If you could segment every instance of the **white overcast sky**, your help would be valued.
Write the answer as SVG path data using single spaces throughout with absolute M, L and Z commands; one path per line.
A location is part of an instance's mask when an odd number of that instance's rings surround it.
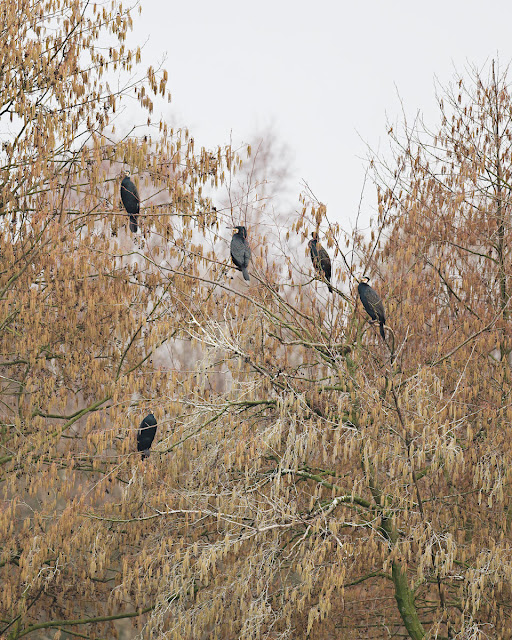
M 142 14 L 132 13 L 135 25 L 130 43 L 145 44 L 143 58 L 145 65 L 159 61 L 165 55 L 173 101 L 162 113 L 169 121 L 187 126 L 199 144 L 209 146 L 228 143 L 231 134 L 235 141 L 246 141 L 269 124 L 291 151 L 293 201 L 296 205 L 303 178 L 327 206 L 329 215 L 349 227 L 355 219 L 364 178 L 365 142 L 373 148 L 386 148 L 386 121 L 396 122 L 400 114 L 400 96 L 410 117 L 420 109 L 429 125 L 437 124 L 434 77 L 444 85 L 454 78 L 455 69 L 462 70 L 469 64 L 480 66 L 498 55 L 502 69 L 512 60 L 512 3 L 501 1 L 451 0 L 420 2 L 409 0 L 323 1 L 260 0 L 251 3 L 238 0 L 141 0 Z M 373 197 L 372 189 L 364 204 L 363 218 L 369 218 Z

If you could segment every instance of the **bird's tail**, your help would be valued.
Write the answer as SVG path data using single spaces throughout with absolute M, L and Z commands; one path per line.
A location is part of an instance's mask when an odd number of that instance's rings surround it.
M 130 231 L 134 232 L 134 233 L 138 231 L 137 215 L 135 214 L 130 214 L 130 221 L 129 225 L 130 227 Z
M 248 271 L 246 267 L 242 267 L 242 272 L 243 276 L 246 281 L 250 281 L 250 277 Z
M 384 327 L 384 322 L 382 321 L 380 321 L 380 334 L 384 340 L 386 339 Z
M 330 294 L 331 293 L 335 292 L 334 291 L 334 290 L 331 284 L 329 283 L 331 282 L 327 282 Z
M 150 456 L 150 449 L 146 449 L 141 452 L 142 457 L 142 461 Z

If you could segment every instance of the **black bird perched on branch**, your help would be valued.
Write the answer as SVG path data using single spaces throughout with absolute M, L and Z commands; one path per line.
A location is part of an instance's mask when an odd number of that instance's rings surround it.
M 359 282 L 358 287 L 358 293 L 364 308 L 372 320 L 373 321 L 378 321 L 380 326 L 380 334 L 385 341 L 385 333 L 384 329 L 385 321 L 385 313 L 382 301 L 378 293 L 368 284 L 369 279 L 366 275 L 363 279 L 367 282 Z
M 234 264 L 238 269 L 242 271 L 243 276 L 246 281 L 250 280 L 249 274 L 247 270 L 251 257 L 251 251 L 247 241 L 247 229 L 243 226 L 233 228 L 237 233 L 234 234 L 231 241 L 231 257 Z
M 333 289 L 330 283 L 331 275 L 331 261 L 327 252 L 318 242 L 318 235 L 316 232 L 312 232 L 312 240 L 309 241 L 308 246 L 310 250 L 311 259 L 314 267 L 317 273 L 326 280 L 330 291 L 332 294 Z
M 149 413 L 142 421 L 137 434 L 137 450 L 142 453 L 142 460 L 149 456 L 151 446 L 156 434 L 157 426 L 157 422 L 153 414 Z
M 137 232 L 138 228 L 137 218 L 140 210 L 140 200 L 137 188 L 128 176 L 125 176 L 121 183 L 121 198 L 124 206 L 128 214 L 130 214 L 130 221 L 129 225 L 132 232 Z

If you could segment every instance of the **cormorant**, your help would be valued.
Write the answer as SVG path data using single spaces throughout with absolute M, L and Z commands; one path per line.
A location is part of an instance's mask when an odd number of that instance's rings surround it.
M 234 229 L 237 233 L 234 234 L 231 241 L 231 257 L 234 264 L 238 269 L 242 271 L 243 276 L 246 281 L 250 280 L 249 274 L 247 270 L 251 256 L 251 251 L 247 241 L 247 229 L 243 226 L 239 226 Z
M 157 426 L 157 422 L 153 414 L 149 413 L 142 421 L 137 434 L 137 450 L 142 453 L 142 460 L 149 456 L 151 446 L 156 434 Z
M 385 333 L 384 329 L 385 321 L 385 313 L 382 301 L 378 293 L 368 284 L 369 279 L 366 275 L 364 278 L 367 282 L 359 282 L 358 287 L 358 293 L 364 308 L 373 321 L 378 321 L 380 326 L 380 334 L 385 341 Z
M 318 242 L 318 235 L 316 232 L 312 232 L 312 240 L 309 241 L 308 246 L 310 250 L 311 259 L 314 267 L 317 273 L 326 280 L 330 291 L 332 294 L 333 289 L 330 283 L 331 275 L 331 261 L 327 252 Z
M 140 210 L 140 200 L 137 188 L 128 176 L 125 176 L 121 183 L 121 198 L 124 206 L 130 218 L 129 227 L 130 225 L 130 231 L 137 232 L 138 228 L 137 218 Z

